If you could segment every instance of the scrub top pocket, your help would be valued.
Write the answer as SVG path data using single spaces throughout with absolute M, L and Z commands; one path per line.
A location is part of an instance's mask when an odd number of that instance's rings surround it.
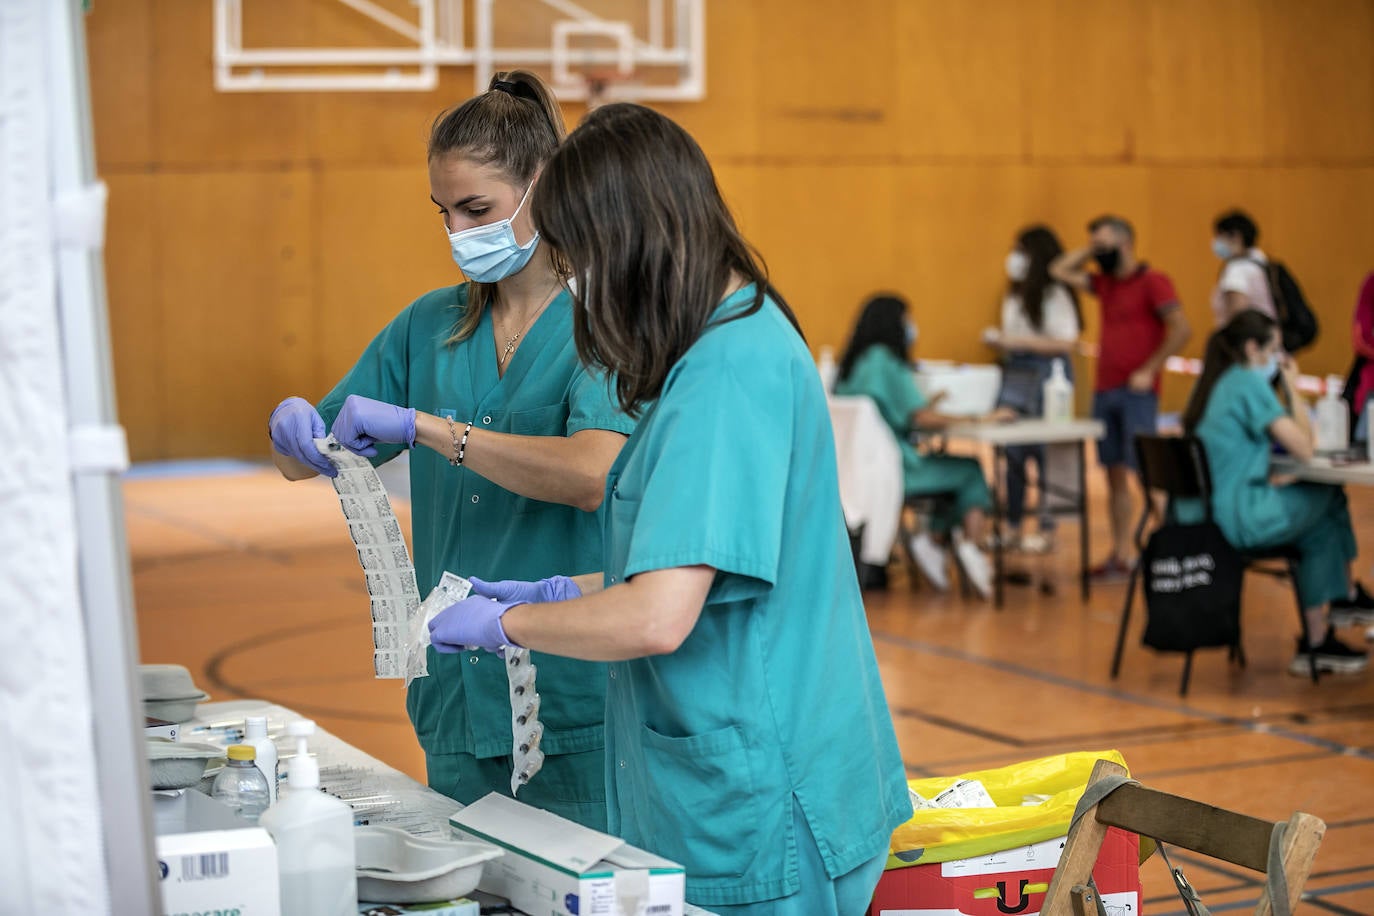
M 763 848 L 755 780 L 740 726 L 731 726 L 687 737 L 667 737 L 644 724 L 640 731 L 644 771 L 634 783 L 643 793 L 643 823 L 653 835 L 655 851 L 671 860 L 693 862 L 693 879 L 736 878 L 747 874 Z

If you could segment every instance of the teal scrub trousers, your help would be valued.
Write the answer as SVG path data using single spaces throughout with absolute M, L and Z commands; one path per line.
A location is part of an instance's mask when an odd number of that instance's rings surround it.
M 944 533 L 962 524 L 963 518 L 972 509 L 990 510 L 991 496 L 981 465 L 975 458 L 936 454 L 919 456 L 919 461 L 905 470 L 905 490 L 907 496 L 948 496 L 952 497 L 933 514 L 930 520 L 930 527 L 934 533 Z
M 586 752 L 548 755 L 539 773 L 519 791 L 518 800 L 602 832 L 607 831 L 604 752 L 599 749 Z M 432 788 L 464 804 L 468 804 L 487 794 L 490 786 L 504 786 L 500 793 L 509 796 L 508 786 L 514 761 L 509 755 L 481 759 L 465 753 L 426 755 L 428 784 Z
M 1349 593 L 1349 564 L 1358 553 L 1345 491 L 1337 486 L 1309 483 L 1297 483 L 1277 489 L 1290 522 L 1281 539 L 1270 543 L 1244 543 L 1243 547 L 1264 548 L 1290 544 L 1296 547 L 1300 554 L 1297 566 L 1297 591 L 1305 608 L 1318 607 L 1334 600 L 1347 598 Z

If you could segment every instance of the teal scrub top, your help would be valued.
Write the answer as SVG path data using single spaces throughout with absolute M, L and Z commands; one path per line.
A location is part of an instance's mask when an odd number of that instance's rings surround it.
M 1286 414 L 1265 377 L 1242 366 L 1231 366 L 1217 379 L 1195 432 L 1205 447 L 1212 479 L 1214 519 L 1229 542 L 1241 548 L 1282 542 L 1292 529 L 1280 490 L 1269 483 L 1272 442 L 1268 431 L 1273 422 Z
M 883 418 L 894 433 L 902 453 L 905 480 L 911 481 L 922 463 L 923 458 L 909 440 L 912 412 L 925 408 L 928 402 L 916 385 L 911 366 L 884 345 L 871 345 L 858 357 L 846 378 L 837 382 L 834 392 L 839 395 L 861 395 L 871 397 Z
M 356 364 L 318 406 L 327 424 L 331 424 L 347 395 L 356 394 L 416 409 L 482 429 L 528 436 L 569 436 L 583 429 L 605 429 L 628 435 L 635 424 L 615 407 L 605 377 L 587 372 L 579 361 L 573 344 L 571 298 L 565 291 L 544 310 L 511 358 L 505 376 L 498 376 L 490 311 L 485 312 L 473 336 L 452 345 L 446 343 L 468 299 L 465 284 L 429 292 L 408 306 L 373 339 Z M 551 575 L 597 572 L 602 564 L 601 514 L 518 496 L 424 447 L 410 454 L 413 556 L 421 594 L 428 594 L 445 570 L 490 579 L 536 580 Z M 466 753 L 485 758 L 511 753 L 511 726 L 507 676 L 502 658 L 488 652 L 440 654 L 428 650 L 429 676 L 411 682 L 406 705 L 421 745 L 428 754 Z M 537 654 L 545 753 L 558 754 L 595 750 L 603 746 L 604 665 Z M 375 465 L 395 457 L 405 446 L 379 444 Z
M 688 899 L 699 905 L 749 903 L 786 896 L 801 886 L 792 802 L 795 797 L 833 879 L 886 852 L 893 829 L 911 815 L 904 771 L 874 654 L 841 510 L 833 436 L 824 393 L 804 341 L 770 299 L 753 315 L 727 322 L 720 319 L 750 305 L 754 292 L 750 286 L 723 302 L 707 330 L 671 369 L 658 400 L 647 410 L 608 476 L 605 582 L 610 586 L 646 571 L 697 565 L 718 570 L 696 625 L 675 653 L 610 664 L 607 697 L 607 791 L 609 832 L 686 865 Z

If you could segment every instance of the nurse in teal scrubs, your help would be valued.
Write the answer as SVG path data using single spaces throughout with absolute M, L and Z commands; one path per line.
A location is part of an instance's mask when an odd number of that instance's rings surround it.
M 475 584 L 481 594 L 445 609 L 430 625 L 439 651 L 514 645 L 607 663 L 606 775 L 610 832 L 686 866 L 688 901 L 722 914 L 863 914 L 885 862 L 892 830 L 912 814 L 903 767 L 878 670 L 842 518 L 833 437 L 822 385 L 791 310 L 768 286 L 765 270 L 730 218 L 703 152 L 678 125 L 645 107 L 619 103 L 594 110 L 546 166 L 534 196 L 534 222 L 573 271 L 575 337 L 584 360 L 615 375 L 619 403 L 641 419 L 607 479 L 603 575 Z
M 496 76 L 491 89 L 437 119 L 429 145 L 430 186 L 456 260 L 470 282 L 425 293 L 382 329 L 349 372 L 315 408 L 301 398 L 287 398 L 273 414 L 271 428 L 277 466 L 291 479 L 335 473 L 310 442 L 330 424 L 339 441 L 381 463 L 410 447 L 414 561 L 421 593 L 428 593 L 446 569 L 462 575 L 525 578 L 601 569 L 601 506 L 605 476 L 634 424 L 614 403 L 605 377 L 582 368 L 572 340 L 572 302 L 529 218 L 529 189 L 563 137 L 562 117 L 548 89 L 533 75 L 518 71 Z M 502 660 L 487 653 L 430 654 L 429 675 L 410 684 L 406 705 L 426 757 L 429 785 L 465 804 L 492 791 L 510 794 L 511 730 L 507 680 Z M 538 659 L 547 760 L 539 777 L 521 792 L 521 799 L 598 829 L 605 829 L 603 733 L 605 666 L 555 655 Z
M 992 496 L 977 458 L 944 454 L 921 454 L 909 439 L 914 431 L 935 432 L 956 422 L 975 420 L 998 422 L 1013 420 L 1016 413 L 1003 406 L 984 417 L 960 417 L 942 413 L 938 408 L 943 392 L 928 400 L 916 385 L 908 353 L 918 338 L 905 299 L 890 295 L 878 295 L 866 302 L 839 365 L 835 394 L 869 396 L 892 431 L 902 452 L 905 496 L 948 496 L 946 504 L 931 515 L 930 530 L 943 540 L 952 539 L 960 565 L 968 580 L 984 598 L 992 592 L 992 564 L 980 548 Z M 924 530 L 911 540 L 910 550 L 927 579 L 940 591 L 948 588 L 945 550 Z
M 1269 472 L 1274 442 L 1301 461 L 1312 458 L 1314 439 L 1304 403 L 1293 387 L 1299 371 L 1291 357 L 1282 356 L 1280 336 L 1275 320 L 1260 312 L 1248 309 L 1240 312 L 1209 338 L 1203 370 L 1183 416 L 1183 430 L 1197 436 L 1204 445 L 1212 478 L 1214 519 L 1230 543 L 1245 550 L 1292 544 L 1298 548 L 1297 588 L 1305 609 L 1310 646 L 1300 640 L 1289 671 L 1302 677 L 1309 673 L 1311 652 L 1321 670 L 1349 673 L 1365 670 L 1367 655 L 1337 640 L 1327 614 L 1374 609 L 1374 602 L 1353 579 L 1350 567 L 1357 551 L 1345 494 L 1341 487 L 1273 478 Z M 1301 406 L 1291 416 L 1285 411 L 1269 382 L 1277 372 L 1289 403 Z

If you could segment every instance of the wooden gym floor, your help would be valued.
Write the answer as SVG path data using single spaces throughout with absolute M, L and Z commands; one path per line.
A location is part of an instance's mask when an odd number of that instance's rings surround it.
M 1003 611 L 976 600 L 911 589 L 897 565 L 889 592 L 866 594 L 870 623 L 904 758 L 912 776 L 957 774 L 1071 750 L 1120 749 L 1135 777 L 1154 787 L 1276 821 L 1298 808 L 1323 818 L 1329 825 L 1301 913 L 1372 914 L 1374 909 L 1374 676 L 1325 677 L 1319 685 L 1286 674 L 1297 626 L 1291 590 L 1262 576 L 1247 577 L 1243 621 L 1248 668 L 1236 669 L 1219 650 L 1197 655 L 1189 696 L 1177 696 L 1181 656 L 1156 656 L 1138 645 L 1142 615 L 1136 614 L 1120 680 L 1107 676 L 1125 585 L 1096 586 L 1087 605 L 1079 602 L 1076 585 L 1077 533 L 1071 520 L 1061 526 L 1060 551 L 1035 568 L 1057 585 L 1057 597 L 1012 585 Z M 323 727 L 423 781 L 424 761 L 404 712 L 400 683 L 371 678 L 368 600 L 333 490 L 322 480 L 288 485 L 269 466 L 229 463 L 208 468 L 135 470 L 124 487 L 142 661 L 184 663 L 213 698 L 263 697 L 314 717 Z M 1180 852 L 1176 858 L 1213 912 L 1252 909 L 1258 876 Z M 1158 858 L 1143 865 L 1144 910 L 1152 915 L 1184 913 Z M 1369 582 L 1374 549 L 1374 491 L 1350 493 L 1363 553 L 1356 571 Z M 1094 547 L 1105 545 L 1103 494 L 1093 491 Z M 1342 637 L 1362 644 L 1362 630 L 1348 630 Z M 398 514 L 408 528 L 408 505 L 398 500 Z

